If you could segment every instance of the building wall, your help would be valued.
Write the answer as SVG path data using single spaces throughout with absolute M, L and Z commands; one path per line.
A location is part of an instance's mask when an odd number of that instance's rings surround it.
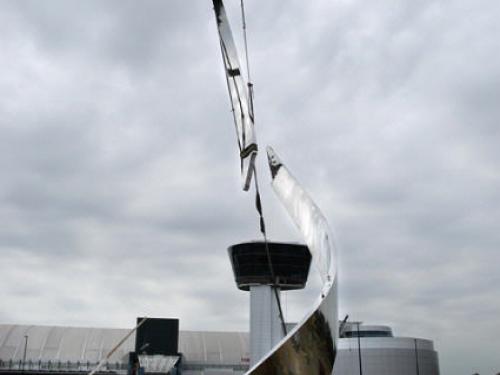
M 429 340 L 412 338 L 398 337 L 369 337 L 367 338 L 345 338 L 339 340 L 339 346 L 338 357 L 335 364 L 334 373 L 344 375 L 359 375 L 360 371 L 359 358 L 361 353 L 361 358 L 362 374 L 367 375 L 439 375 L 439 366 L 437 353 L 434 349 L 433 342 Z
M 437 355 L 436 351 L 422 350 L 418 350 L 418 368 L 417 365 L 417 357 L 415 351 L 403 349 L 372 349 L 364 350 L 361 357 L 362 373 L 365 375 L 439 375 L 439 371 Z M 359 375 L 360 373 L 358 350 L 341 350 L 334 368 L 334 374 L 345 375 Z
M 36 374 L 42 372 L 59 375 L 64 371 L 83 372 L 93 368 L 98 361 L 128 333 L 129 329 L 117 329 L 6 325 L 0 325 L 0 370 L 9 370 L 9 360 L 12 365 L 11 370 L 18 373 L 22 368 L 20 363 L 24 354 L 25 335 L 29 336 L 26 358 L 30 365 L 25 364 L 24 369 Z M 215 332 L 179 331 L 179 350 L 182 354 L 182 363 L 181 367 L 183 375 L 242 375 L 249 367 L 249 347 L 248 334 L 241 332 Z M 359 340 L 361 346 L 362 375 L 439 375 L 438 356 L 430 340 L 399 337 L 363 337 Z M 358 338 L 343 338 L 339 339 L 337 358 L 334 370 L 334 375 L 359 375 Z M 122 373 L 126 372 L 129 352 L 134 350 L 134 335 L 133 334 L 112 357 L 109 364 L 103 369 Z

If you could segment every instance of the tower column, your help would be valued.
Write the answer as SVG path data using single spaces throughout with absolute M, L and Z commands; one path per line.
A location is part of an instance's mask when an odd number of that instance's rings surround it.
M 279 310 L 274 291 L 272 286 L 265 285 L 250 286 L 250 365 L 253 366 L 261 358 L 272 349 L 272 347 L 284 337 L 279 314 Z

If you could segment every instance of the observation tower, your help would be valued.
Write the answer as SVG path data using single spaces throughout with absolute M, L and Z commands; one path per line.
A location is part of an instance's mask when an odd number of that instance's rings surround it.
M 283 320 L 278 301 L 282 291 L 302 289 L 306 286 L 311 260 L 311 255 L 307 246 L 294 243 L 272 242 L 257 241 L 236 244 L 227 248 L 230 258 L 237 286 L 241 290 L 250 292 L 250 365 L 252 366 L 256 363 L 278 343 L 285 335 L 286 326 Z

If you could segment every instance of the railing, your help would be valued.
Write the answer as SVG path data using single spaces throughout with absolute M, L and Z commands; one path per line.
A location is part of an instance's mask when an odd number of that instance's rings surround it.
M 11 360 L 6 361 L 0 359 L 0 370 L 29 371 L 71 372 L 87 372 L 92 370 L 97 366 L 98 362 L 90 362 L 78 361 L 74 362 L 70 361 L 47 361 L 37 360 L 39 361 L 28 360 L 24 362 L 20 360 L 15 361 Z M 126 373 L 128 369 L 128 364 L 120 362 L 110 362 L 105 364 L 101 367 L 100 372 L 105 372 Z

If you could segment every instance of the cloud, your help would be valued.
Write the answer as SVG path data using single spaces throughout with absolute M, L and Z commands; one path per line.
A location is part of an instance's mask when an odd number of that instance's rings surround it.
M 247 295 L 235 288 L 226 248 L 233 243 L 260 238 L 252 195 L 240 191 L 237 152 L 211 3 L 178 1 L 51 3 L 5 1 L 0 12 L 0 52 L 3 58 L 0 86 L 0 165 L 2 172 L 0 188 L 0 297 L 9 308 L 0 310 L 2 322 L 110 326 L 130 326 L 139 315 L 180 317 L 182 329 L 247 330 Z M 340 313 L 368 322 L 392 324 L 397 334 L 434 339 L 443 373 L 498 372 L 496 328 L 499 314 L 498 244 L 500 157 L 498 146 L 500 55 L 498 48 L 498 5 L 492 2 L 400 2 L 321 1 L 312 3 L 271 1 L 246 3 L 252 78 L 255 82 L 257 134 L 261 147 L 271 143 L 328 216 L 339 242 Z M 269 187 L 264 155 L 259 156 L 259 170 L 267 225 L 272 239 L 296 240 L 300 239 Z M 298 319 L 314 297 L 316 277 L 313 273 L 307 290 L 286 296 L 286 311 L 290 320 Z M 228 10 L 239 45 L 239 2 L 228 2 Z

